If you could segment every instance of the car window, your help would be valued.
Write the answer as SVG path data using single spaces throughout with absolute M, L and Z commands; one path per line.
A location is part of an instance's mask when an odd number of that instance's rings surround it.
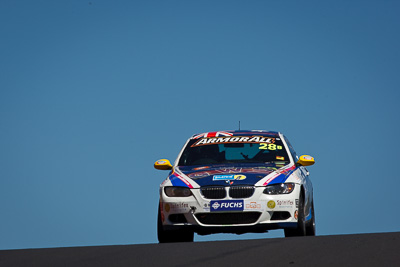
M 186 146 L 179 160 L 178 165 L 181 166 L 187 166 L 209 164 L 249 163 L 283 162 L 289 162 L 288 154 L 280 138 L 265 136 L 234 136 L 221 138 L 216 137 L 212 138 L 202 138 L 190 140 Z

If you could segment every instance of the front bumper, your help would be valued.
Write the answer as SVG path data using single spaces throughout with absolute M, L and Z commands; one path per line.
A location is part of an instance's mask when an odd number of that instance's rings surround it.
M 272 195 L 263 194 L 265 187 L 256 187 L 251 197 L 245 198 L 232 198 L 228 196 L 222 199 L 211 199 L 204 197 L 200 189 L 191 189 L 193 195 L 188 197 L 167 197 L 162 187 L 160 191 L 160 206 L 161 218 L 164 230 L 177 230 L 184 229 L 191 230 L 199 234 L 224 233 L 234 233 L 263 232 L 274 229 L 294 228 L 297 227 L 297 214 L 300 191 L 300 187 L 297 183 L 294 190 L 290 194 Z M 229 190 L 228 186 L 225 190 Z

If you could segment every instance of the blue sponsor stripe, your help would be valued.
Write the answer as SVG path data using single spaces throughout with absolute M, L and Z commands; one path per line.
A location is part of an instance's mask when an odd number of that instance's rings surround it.
M 186 184 L 180 179 L 174 175 L 170 175 L 172 176 L 169 176 L 169 178 L 173 186 L 186 187 L 188 187 L 188 185 Z
M 281 174 L 274 179 L 267 185 L 270 185 L 284 183 L 288 178 L 289 177 L 283 174 Z

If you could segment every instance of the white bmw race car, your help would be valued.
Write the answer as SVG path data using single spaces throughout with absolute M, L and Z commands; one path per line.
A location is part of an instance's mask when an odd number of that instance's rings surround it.
M 314 164 L 314 158 L 306 155 L 298 157 L 288 140 L 283 134 L 278 132 L 254 131 L 229 131 L 211 132 L 195 135 L 188 139 L 173 166 L 167 159 L 161 159 L 155 162 L 154 167 L 160 170 L 171 170 L 167 178 L 160 186 L 160 197 L 158 215 L 158 239 L 160 243 L 173 242 L 192 242 L 195 233 L 202 235 L 217 233 L 234 233 L 239 234 L 251 232 L 265 232 L 272 229 L 284 229 L 285 236 L 296 236 L 315 235 L 315 220 L 313 200 L 313 189 L 306 166 Z

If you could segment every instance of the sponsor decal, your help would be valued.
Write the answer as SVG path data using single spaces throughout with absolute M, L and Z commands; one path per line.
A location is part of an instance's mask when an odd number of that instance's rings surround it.
M 299 199 L 297 199 L 295 200 L 296 206 L 297 209 L 299 205 Z
M 242 211 L 244 208 L 244 204 L 243 200 L 222 200 L 218 201 L 211 201 L 210 204 L 210 210 L 211 212 L 216 211 Z
M 247 201 L 245 200 L 244 202 L 245 206 L 245 210 L 250 210 L 265 211 L 266 209 L 267 202 L 265 201 Z
M 188 203 L 182 203 L 176 202 L 178 203 L 165 203 L 164 208 L 165 212 L 169 213 L 170 211 L 173 212 L 182 212 L 186 211 L 190 208 Z
M 155 163 L 161 165 L 162 164 L 166 164 L 166 161 L 164 160 L 160 160 Z
M 246 179 L 246 176 L 244 175 L 214 175 L 213 177 L 213 181 L 226 180 L 242 180 Z
M 202 166 L 204 167 L 199 167 L 192 169 L 195 170 L 201 170 L 210 168 L 210 166 Z
M 259 204 L 256 202 L 251 202 L 247 204 L 246 205 L 246 209 L 261 209 L 261 204 Z
M 212 207 L 214 210 L 219 208 L 220 207 L 220 203 L 216 202 L 215 201 L 212 205 Z
M 259 149 L 268 150 L 274 150 L 279 149 L 277 150 L 282 150 L 282 146 L 278 145 L 278 146 L 272 143 L 260 143 Z
M 276 205 L 275 201 L 272 200 L 268 201 L 267 205 L 269 207 L 267 208 L 274 209 Z
M 275 138 L 262 136 L 231 136 L 227 137 L 204 137 L 202 138 L 191 146 L 192 147 L 198 146 L 201 145 L 206 145 L 222 143 L 261 143 L 272 144 L 275 142 Z M 192 138 L 195 139 L 199 139 L 197 138 Z
M 296 181 L 300 183 L 301 183 L 302 179 L 299 175 L 301 174 L 300 169 L 297 169 L 294 173 L 293 171 L 291 178 L 292 178 Z
M 282 156 L 276 156 L 277 161 L 278 160 L 282 160 L 282 161 L 286 159 Z
M 276 202 L 277 206 L 282 207 L 292 207 L 294 205 L 294 201 L 292 200 L 276 200 Z
M 211 137 L 228 136 L 233 136 L 233 133 L 226 132 L 222 131 L 218 131 L 216 132 L 212 132 L 204 133 L 197 135 L 191 138 L 193 139 L 197 139 L 203 137 Z
M 213 177 L 213 181 L 224 180 L 234 180 L 234 175 L 214 175 Z
M 244 175 L 235 175 L 234 178 L 236 180 L 242 180 L 246 179 L 246 176 Z

